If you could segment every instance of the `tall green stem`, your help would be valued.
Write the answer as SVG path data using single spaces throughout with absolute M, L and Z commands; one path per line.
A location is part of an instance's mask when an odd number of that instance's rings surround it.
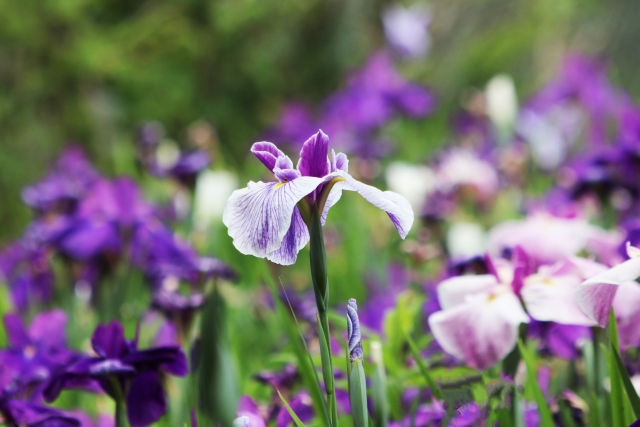
M 129 427 L 129 426 L 126 414 L 126 407 L 123 399 L 116 400 L 115 417 L 116 427 Z
M 313 285 L 320 322 L 322 326 L 319 339 L 324 340 L 329 353 L 331 348 L 330 331 L 327 313 L 328 309 L 329 291 L 325 248 L 320 217 L 321 215 L 320 209 L 314 205 L 311 210 L 311 215 L 309 227 L 310 233 L 310 266 Z M 327 363 L 322 365 L 323 375 L 326 383 L 325 386 L 332 425 L 337 427 L 337 406 L 333 375 L 333 368 L 330 356 Z

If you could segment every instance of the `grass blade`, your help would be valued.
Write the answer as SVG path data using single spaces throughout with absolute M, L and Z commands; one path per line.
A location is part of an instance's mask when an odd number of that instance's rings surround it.
M 612 308 L 609 323 L 609 332 L 611 344 L 611 357 L 610 361 L 612 369 L 612 377 L 616 374 L 621 381 L 636 418 L 640 418 L 640 399 L 632 383 L 627 370 L 622 360 L 619 350 L 619 344 L 618 340 L 616 319 Z
M 432 392 L 433 396 L 438 399 L 443 399 L 443 395 L 441 391 L 429 373 L 427 368 L 424 363 L 417 347 L 415 343 L 409 334 L 405 332 L 405 336 L 408 343 L 411 351 L 422 374 L 426 381 L 428 386 Z
M 282 402 L 287 410 L 289 414 L 292 418 L 297 427 L 305 427 L 304 423 L 302 423 L 302 422 L 292 409 L 288 403 L 284 398 L 278 389 L 276 389 L 279 396 Z
M 540 427 L 555 427 L 552 415 L 543 393 L 537 381 L 537 373 L 535 364 L 533 358 L 526 347 L 524 345 L 520 339 L 518 342 L 518 346 L 521 356 L 525 363 L 528 375 L 527 383 L 530 386 L 533 393 L 540 417 Z

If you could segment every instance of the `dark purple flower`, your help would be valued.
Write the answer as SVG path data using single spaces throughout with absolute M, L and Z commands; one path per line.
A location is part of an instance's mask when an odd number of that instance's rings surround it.
M 141 350 L 137 349 L 137 339 L 126 341 L 121 323 L 114 321 L 107 325 L 99 325 L 92 337 L 92 346 L 97 355 L 94 357 L 86 356 L 72 364 L 53 380 L 45 392 L 46 400 L 53 401 L 64 388 L 73 388 L 79 381 L 96 380 L 105 392 L 115 399 L 119 396 L 124 396 L 129 421 L 133 427 L 144 427 L 158 420 L 166 411 L 167 405 L 160 375 L 162 371 L 179 376 L 185 376 L 188 370 L 186 358 L 181 348 L 176 346 L 167 346 Z
M 244 395 L 239 398 L 237 413 L 237 417 L 234 421 L 234 427 L 266 427 L 265 421 L 256 404 L 249 396 Z
M 310 109 L 303 103 L 294 101 L 284 105 L 278 121 L 275 126 L 265 133 L 264 139 L 284 144 L 297 145 L 301 141 L 305 140 L 309 134 L 312 134 L 318 127 L 313 118 Z
M 53 273 L 49 261 L 50 256 L 46 250 L 29 239 L 23 239 L 4 249 L 0 255 L 0 278 L 4 277 L 9 286 L 14 306 L 21 311 L 27 309 L 31 302 L 46 302 L 51 299 L 53 290 Z
M 0 350 L 0 365 L 5 369 L 7 373 L 18 379 L 22 385 L 31 386 L 34 390 L 45 384 L 57 371 L 73 361 L 76 357 L 74 353 L 66 348 L 65 332 L 67 319 L 65 313 L 60 310 L 52 310 L 54 311 L 39 313 L 32 321 L 28 330 L 24 325 L 20 317 L 16 314 L 8 314 L 3 318 L 8 340 L 8 349 Z
M 186 186 L 187 188 L 194 189 L 197 175 L 211 164 L 212 160 L 208 152 L 201 150 L 195 150 L 188 152 L 183 152 L 173 164 L 169 166 L 162 166 L 155 163 L 150 171 L 156 176 L 161 177 L 170 176 Z
M 255 375 L 254 378 L 261 383 L 269 385 L 274 388 L 280 390 L 287 390 L 292 388 L 295 383 L 299 380 L 300 376 L 295 365 L 288 364 L 278 371 L 262 371 Z

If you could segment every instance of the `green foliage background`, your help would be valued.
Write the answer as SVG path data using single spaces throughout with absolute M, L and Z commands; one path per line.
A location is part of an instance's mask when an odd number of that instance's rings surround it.
M 84 145 L 102 170 L 121 174 L 117 153 L 130 153 L 136 125 L 145 119 L 161 120 L 171 136 L 178 138 L 187 125 L 198 119 L 206 119 L 218 129 L 224 160 L 240 168 L 248 147 L 262 130 L 276 119 L 283 101 L 298 98 L 315 104 L 341 85 L 348 70 L 360 66 L 372 51 L 385 45 L 379 15 L 388 2 L 371 0 L 0 0 L 0 242 L 19 236 L 30 215 L 20 200 L 20 188 L 40 178 L 63 144 L 73 141 Z M 613 77 L 634 95 L 640 94 L 637 17 L 640 12 L 640 3 L 633 0 L 431 0 L 433 49 L 427 60 L 403 65 L 404 74 L 432 86 L 440 98 L 440 113 L 403 133 L 401 155 L 414 158 L 427 155 L 431 146 L 446 143 L 448 114 L 459 107 L 460 95 L 470 87 L 481 87 L 493 75 L 502 71 L 513 75 L 522 98 L 551 77 L 564 53 L 573 49 L 610 58 Z

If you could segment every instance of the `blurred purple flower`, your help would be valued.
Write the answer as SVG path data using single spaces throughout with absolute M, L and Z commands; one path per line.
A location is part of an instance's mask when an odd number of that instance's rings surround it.
M 247 427 L 266 427 L 265 421 L 256 404 L 249 396 L 244 395 L 239 398 L 237 413 L 237 417 L 234 423 L 234 427 L 238 426 Z
M 74 146 L 65 149 L 60 155 L 53 167 L 42 181 L 25 188 L 22 193 L 22 197 L 26 204 L 40 213 L 52 212 L 61 213 L 69 213 L 73 211 L 77 203 L 87 192 L 92 185 L 99 179 L 99 175 L 88 160 L 84 152 L 80 147 Z
M 580 354 L 580 344 L 585 341 L 590 339 L 591 335 L 589 327 L 574 325 L 564 325 L 552 322 L 541 322 L 533 320 L 529 325 L 527 333 L 531 337 L 539 338 L 540 344 L 540 350 L 545 353 L 560 357 L 567 360 L 575 360 Z
M 46 303 L 52 298 L 54 275 L 49 261 L 50 257 L 48 252 L 30 239 L 23 239 L 4 249 L 0 254 L 0 278 L 4 278 L 8 284 L 14 306 L 19 310 L 26 310 L 32 302 Z
M 327 160 L 329 138 L 321 130 L 306 141 L 302 149 L 297 167 L 293 168 L 293 162 L 272 143 L 262 142 L 253 144 L 252 151 L 275 176 L 278 182 L 250 182 L 247 188 L 234 191 L 228 201 L 224 211 L 223 220 L 236 248 L 242 253 L 264 258 L 283 265 L 295 264 L 298 252 L 310 241 L 309 232 L 297 206 L 303 200 L 311 207 L 317 202 L 317 198 L 324 186 L 333 181 L 335 184 L 328 195 L 322 214 L 322 224 L 326 221 L 329 209 L 340 199 L 343 190 L 356 191 L 376 207 L 386 211 L 402 238 L 406 236 L 413 222 L 413 212 L 408 201 L 404 197 L 389 191 L 383 192 L 373 187 L 361 183 L 348 174 L 348 158 L 342 153 L 332 153 L 331 161 Z
M 49 401 L 55 400 L 63 388 L 72 388 L 80 381 L 95 380 L 108 395 L 115 399 L 119 396 L 125 396 L 128 419 L 132 426 L 137 427 L 147 426 L 155 422 L 166 412 L 167 404 L 160 376 L 161 370 L 180 377 L 186 375 L 188 370 L 186 358 L 181 348 L 176 346 L 159 347 L 143 350 L 137 349 L 137 338 L 131 341 L 125 340 L 123 328 L 120 323 L 114 321 L 107 325 L 99 325 L 93 335 L 91 342 L 97 357 L 85 356 L 69 366 L 53 380 L 45 391 L 45 398 Z M 113 389 L 118 386 L 120 390 Z
M 305 391 L 301 391 L 288 403 L 293 411 L 304 424 L 312 420 L 314 416 L 314 412 L 310 395 Z M 276 418 L 276 427 L 288 427 L 293 421 L 293 420 L 286 407 L 282 406 Z
M 299 380 L 300 376 L 295 365 L 288 364 L 278 371 L 262 371 L 255 375 L 254 378 L 261 383 L 269 385 L 274 388 L 280 390 L 286 390 L 291 389 L 297 380 Z

